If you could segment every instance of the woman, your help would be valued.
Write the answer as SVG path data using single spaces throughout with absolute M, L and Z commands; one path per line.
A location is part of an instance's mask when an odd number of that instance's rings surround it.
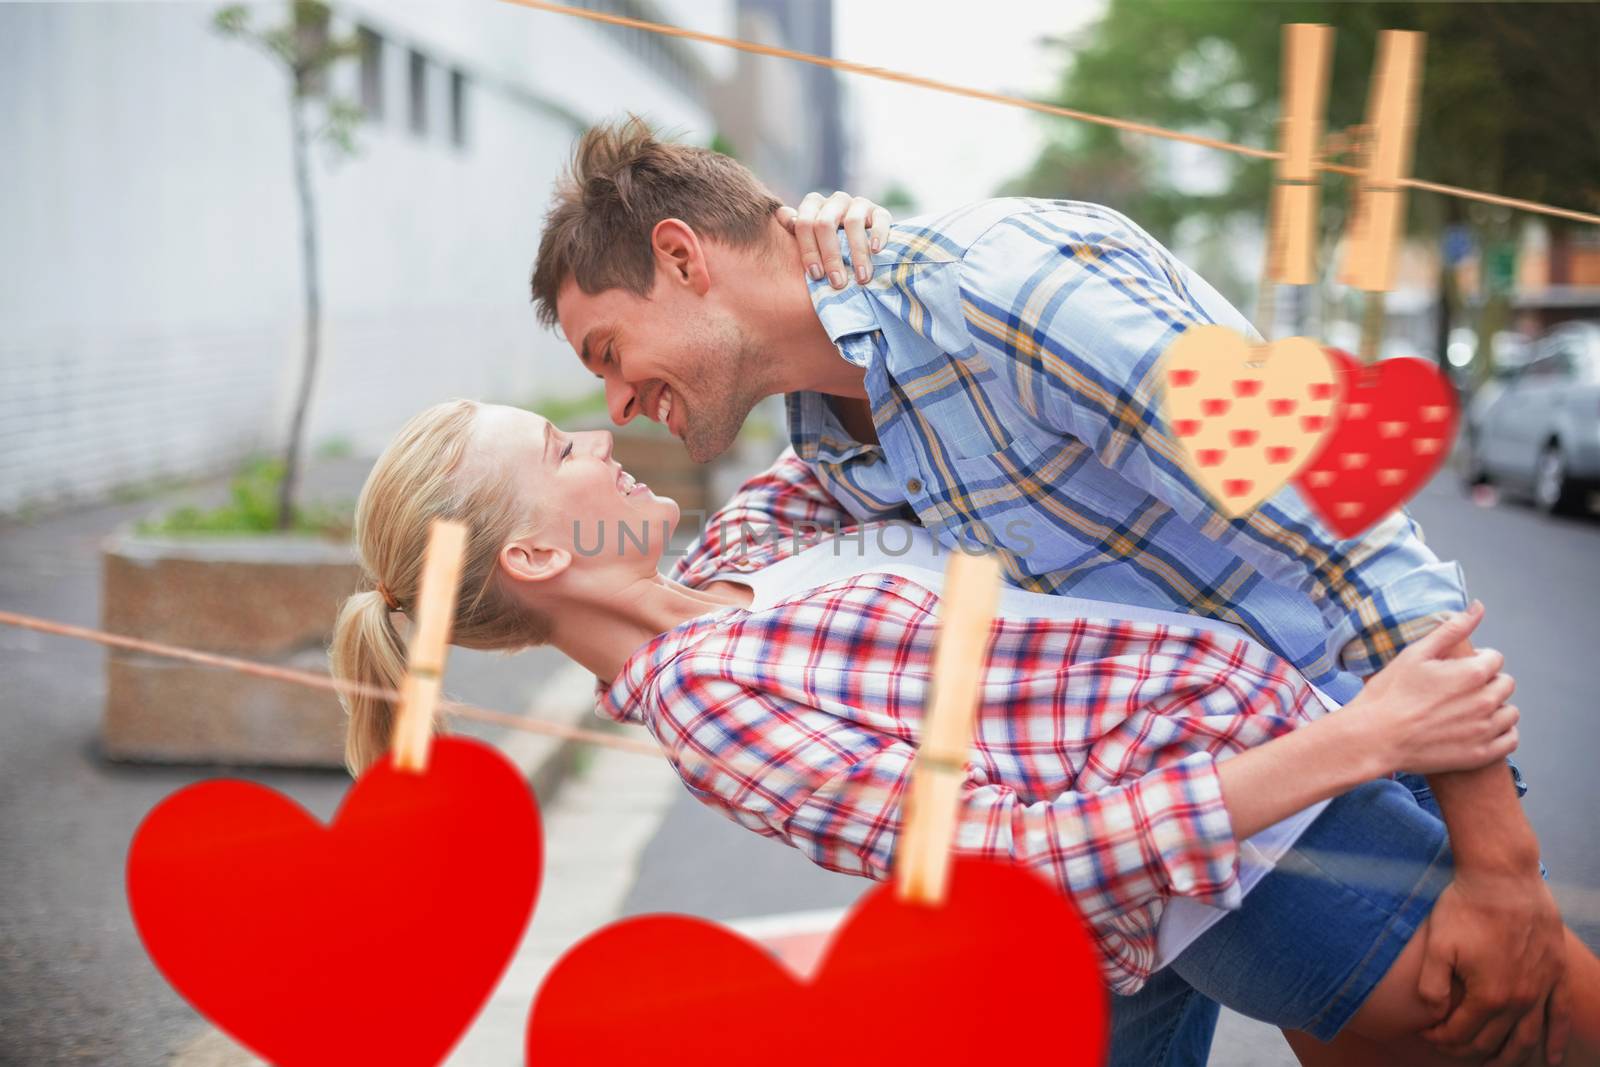
M 1324 716 L 1318 696 L 1282 659 L 1218 623 L 1073 616 L 1069 600 L 1008 590 L 995 626 L 956 847 L 1033 866 L 1070 895 L 1092 929 L 1108 983 L 1129 993 L 1167 961 L 1197 988 L 1231 1007 L 1297 1031 L 1290 1039 L 1305 1063 L 1370 1062 L 1375 1040 L 1389 1062 L 1447 1062 L 1415 1035 L 1437 1020 L 1415 994 L 1429 907 L 1450 876 L 1443 827 L 1385 775 L 1484 766 L 1515 748 L 1517 715 L 1497 653 L 1443 657 L 1482 617 L 1477 607 L 1404 652 L 1337 715 Z M 848 519 L 791 453 L 735 495 L 668 578 L 657 569 L 679 509 L 619 469 L 606 431 L 566 433 L 527 411 L 458 401 L 433 407 L 411 421 L 374 467 L 357 507 L 356 540 L 374 588 L 350 597 L 339 617 L 332 659 L 338 676 L 392 689 L 403 675 L 403 645 L 392 615 L 412 607 L 429 521 L 457 517 L 471 528 L 453 629 L 458 645 L 509 650 L 550 642 L 608 683 L 600 710 L 642 724 L 656 736 L 691 792 L 756 832 L 782 839 L 831 869 L 887 877 L 931 662 L 940 564 L 917 552 L 909 529 L 878 524 L 808 548 L 801 533 Z M 1576 1031 L 1568 1063 L 1600 1063 L 1600 964 L 1568 933 Z M 392 711 L 383 701 L 350 697 L 349 762 L 359 772 L 388 744 Z M 1338 853 L 1369 848 L 1386 884 L 1354 887 L 1337 869 Z M 1318 946 L 1289 983 L 1280 973 L 1301 940 Z M 1320 862 L 1328 878 L 1265 870 Z M 1298 924 L 1289 943 L 1276 946 L 1260 931 Z

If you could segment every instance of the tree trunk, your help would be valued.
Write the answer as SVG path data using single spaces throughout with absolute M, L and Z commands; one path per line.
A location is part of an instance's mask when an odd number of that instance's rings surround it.
M 319 353 L 320 331 L 320 283 L 318 269 L 317 224 L 310 168 L 310 145 L 306 127 L 305 100 L 297 80 L 290 106 L 293 141 L 293 159 L 300 221 L 305 310 L 302 366 L 285 453 L 285 467 L 279 495 L 277 525 L 281 531 L 290 528 L 293 522 L 306 417 L 313 388 Z

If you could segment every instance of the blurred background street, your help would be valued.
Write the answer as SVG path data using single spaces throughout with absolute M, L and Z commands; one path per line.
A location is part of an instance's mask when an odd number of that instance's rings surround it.
M 565 342 L 537 325 L 526 284 L 549 190 L 583 128 L 634 110 L 680 139 L 736 155 L 791 204 L 810 190 L 867 194 L 904 218 L 999 194 L 1085 199 L 1123 210 L 1249 314 L 1257 305 L 1271 168 L 1264 162 L 485 0 L 0 2 L 0 608 L 301 668 L 321 669 L 334 610 L 356 581 L 348 531 L 354 499 L 377 453 L 410 414 L 453 395 L 529 407 L 572 429 L 607 425 L 602 401 Z M 881 66 L 1254 145 L 1274 143 L 1282 23 L 1319 20 L 1338 27 L 1328 118 L 1330 133 L 1361 122 L 1378 29 L 1417 28 L 1429 33 L 1414 173 L 1436 181 L 1600 212 L 1600 5 L 1191 0 L 988 0 L 980 16 L 959 0 L 573 0 L 577 6 Z M 1600 949 L 1600 704 L 1587 671 L 1600 615 L 1600 228 L 1414 192 L 1382 352 L 1434 361 L 1458 388 L 1465 414 L 1455 457 L 1410 505 L 1436 553 L 1464 564 L 1470 590 L 1489 606 L 1478 642 L 1502 649 L 1517 679 L 1528 808 L 1569 923 Z M 251 1062 L 185 1005 L 149 964 L 127 914 L 122 878 L 127 841 L 148 810 L 181 785 L 226 773 L 263 782 L 328 818 L 346 790 L 334 700 L 0 626 L 0 1064 L 218 1067 Z M 771 928 L 824 921 L 869 888 L 728 822 L 691 799 L 660 760 L 536 741 L 516 730 L 476 729 L 531 775 L 545 804 L 550 853 L 543 902 L 516 963 L 452 1063 L 510 1063 L 537 979 L 566 946 L 616 916 L 668 910 Z M 637 423 L 617 435 L 625 466 L 692 509 L 714 505 L 784 444 L 783 407 L 775 398 L 760 407 L 727 460 L 698 469 L 674 440 Z M 545 649 L 505 657 L 455 651 L 448 688 L 466 702 L 595 727 L 585 679 Z M 1325 178 L 1318 284 L 1279 292 L 1274 335 L 1303 334 L 1354 350 L 1365 308 L 1336 278 L 1351 203 L 1345 178 Z M 1229 1017 L 1212 1062 L 1237 1067 L 1291 1063 L 1276 1031 Z

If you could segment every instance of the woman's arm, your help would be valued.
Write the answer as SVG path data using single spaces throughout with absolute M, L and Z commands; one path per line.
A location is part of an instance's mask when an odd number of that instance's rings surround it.
M 1454 616 L 1392 660 L 1344 709 L 1219 763 L 1218 772 L 1228 813 L 1237 837 L 1248 837 L 1316 802 L 1334 797 L 1362 782 L 1403 770 L 1421 773 L 1474 768 L 1498 762 L 1516 748 L 1518 710 L 1505 702 L 1515 688 L 1512 678 L 1498 672 L 1504 661 L 1497 652 L 1481 651 L 1467 657 L 1454 657 L 1454 647 L 1475 629 L 1484 612 L 1476 602 L 1468 611 Z
M 1116 787 L 1068 791 L 1033 801 L 972 765 L 961 798 L 955 849 L 1040 868 L 1069 893 L 1086 916 L 1123 911 L 1173 893 L 1228 907 L 1236 895 L 1237 841 L 1360 782 L 1399 770 L 1476 765 L 1499 757 L 1515 743 L 1515 709 L 1502 705 L 1510 689 L 1492 652 L 1475 662 L 1438 656 L 1473 629 L 1480 613 L 1451 620 L 1438 636 L 1416 643 L 1349 706 L 1228 759 L 1192 750 Z M 645 719 L 692 793 L 748 828 L 782 838 L 827 868 L 886 879 L 892 866 L 915 749 L 905 738 L 868 723 L 896 721 L 894 704 L 844 718 L 834 705 L 859 702 L 879 690 L 915 702 L 923 690 L 902 676 L 909 640 L 893 601 L 874 595 L 869 625 L 855 625 L 840 604 L 829 617 L 839 623 L 816 636 L 825 646 L 833 634 L 852 634 L 852 655 L 819 656 L 808 624 L 718 632 L 719 643 L 688 652 L 650 688 Z M 1243 663 L 1229 656 L 1137 682 L 1115 713 L 1120 720 L 1164 715 L 1166 703 L 1180 704 L 1207 723 L 1229 711 L 1281 716 L 1290 711 L 1268 665 Z M 1119 659 L 1075 664 L 1076 685 L 1051 672 L 1051 707 L 1076 721 L 1099 706 L 1085 694 L 1110 691 L 1128 667 Z M 780 630 L 808 653 L 789 658 L 770 643 Z M 1058 707 L 1062 693 L 1075 694 L 1071 710 Z

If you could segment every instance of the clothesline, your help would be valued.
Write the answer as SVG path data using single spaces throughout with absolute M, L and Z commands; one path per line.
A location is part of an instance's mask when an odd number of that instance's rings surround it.
M 400 694 L 395 690 L 346 681 L 321 674 L 205 652 L 199 650 L 140 639 L 28 615 L 0 610 L 0 624 L 52 635 L 88 641 L 102 645 L 328 691 L 398 701 Z M 655 744 L 482 707 L 443 700 L 439 706 L 444 713 L 520 731 L 529 732 L 651 756 L 660 755 Z
M 918 75 L 643 20 L 538 0 L 503 0 L 517 6 L 709 44 L 754 54 L 806 63 L 830 69 L 994 103 L 1265 160 L 1281 160 L 1283 153 L 1147 124 L 1104 116 L 1035 100 L 958 85 Z M 1600 225 L 1600 215 L 1522 199 L 1481 192 L 1415 178 L 1401 177 L 1398 184 L 1424 191 L 1586 223 Z M 1361 177 L 1363 169 L 1319 160 L 1314 168 L 1327 172 Z

